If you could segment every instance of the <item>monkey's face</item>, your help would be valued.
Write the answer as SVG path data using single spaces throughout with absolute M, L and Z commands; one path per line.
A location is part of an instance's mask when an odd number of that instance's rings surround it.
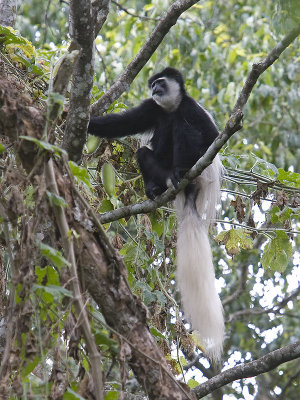
M 180 103 L 182 98 L 182 95 L 179 83 L 175 80 L 165 77 L 161 77 L 156 80 L 151 84 L 152 96 L 153 100 L 161 107 L 168 112 L 172 112 L 176 110 Z
M 153 82 L 151 86 L 152 92 L 152 96 L 157 95 L 155 96 L 162 97 L 163 95 L 168 93 L 168 89 L 167 85 L 166 78 L 159 78 Z

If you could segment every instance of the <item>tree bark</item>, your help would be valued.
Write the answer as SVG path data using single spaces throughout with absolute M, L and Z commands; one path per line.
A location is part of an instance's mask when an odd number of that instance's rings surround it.
M 14 27 L 16 21 L 17 11 L 17 0 L 0 0 L 0 25 L 9 26 Z

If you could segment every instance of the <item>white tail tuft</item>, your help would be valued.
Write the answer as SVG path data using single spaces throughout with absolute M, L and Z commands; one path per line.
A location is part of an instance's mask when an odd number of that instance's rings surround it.
M 195 186 L 186 198 L 184 191 L 177 195 L 175 203 L 178 215 L 177 264 L 177 282 L 181 295 L 184 313 L 191 323 L 193 328 L 198 331 L 201 343 L 203 343 L 207 356 L 216 363 L 220 360 L 222 352 L 224 336 L 224 321 L 222 305 L 215 286 L 215 276 L 211 250 L 207 232 L 209 226 L 216 214 L 216 208 L 220 195 L 220 182 L 223 170 L 218 155 L 213 161 L 194 182 Z

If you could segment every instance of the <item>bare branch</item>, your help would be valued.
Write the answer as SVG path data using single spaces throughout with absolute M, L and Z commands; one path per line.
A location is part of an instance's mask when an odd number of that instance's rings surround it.
M 155 18 L 144 16 L 138 15 L 131 12 L 126 8 L 116 1 L 112 0 L 111 2 L 116 5 L 119 9 L 123 11 L 127 14 L 135 18 L 141 19 L 144 20 L 151 20 L 158 21 L 159 19 L 160 18 Z
M 126 68 L 120 77 L 100 99 L 91 106 L 91 114 L 95 114 L 100 115 L 128 88 L 137 75 L 144 66 L 161 43 L 164 38 L 171 28 L 175 24 L 182 13 L 198 2 L 194 0 L 177 0 L 171 5 L 169 9 L 161 18 L 152 33 L 139 52 L 132 61 Z
M 300 292 L 300 287 L 299 287 L 292 293 L 276 304 L 269 308 L 261 308 L 257 307 L 253 308 L 240 310 L 232 314 L 228 317 L 227 322 L 231 322 L 235 320 L 239 319 L 245 316 L 254 315 L 258 315 L 270 313 L 275 314 L 280 314 L 281 310 L 286 306 L 288 302 L 295 299 L 299 296 Z
M 240 297 L 241 294 L 245 291 L 246 287 L 247 277 L 248 269 L 248 265 L 249 264 L 245 263 L 241 266 L 241 273 L 239 277 L 239 280 L 237 289 L 223 300 L 222 303 L 223 307 L 228 304 Z
M 191 181 L 197 176 L 201 174 L 206 167 L 211 164 L 213 159 L 224 145 L 234 133 L 242 128 L 242 119 L 243 117 L 242 110 L 248 99 L 258 78 L 267 68 L 271 66 L 280 55 L 288 46 L 300 33 L 300 25 L 287 35 L 273 48 L 265 59 L 259 63 L 254 65 L 246 81 L 239 97 L 228 120 L 222 133 L 214 141 L 207 151 L 187 173 L 179 184 L 177 189 L 170 188 L 154 200 L 150 200 L 130 206 L 123 207 L 113 211 L 105 213 L 100 216 L 100 221 L 103 223 L 111 222 L 121 218 L 142 213 L 148 213 L 165 204 L 174 198 L 178 192 L 184 188 Z
M 234 381 L 245 378 L 253 377 L 272 370 L 282 364 L 300 357 L 300 340 L 294 343 L 281 348 L 270 353 L 254 361 L 244 364 L 239 365 L 233 368 L 229 369 L 210 379 L 206 382 L 198 386 L 193 390 L 199 400 L 213 391 Z
M 296 373 L 291 376 L 285 385 L 282 389 L 282 391 L 278 397 L 277 400 L 283 400 L 287 398 L 286 395 L 287 394 L 286 392 L 291 388 L 293 381 L 297 380 L 299 378 L 300 374 L 300 369 L 298 369 Z
M 92 12 L 95 16 L 95 27 L 94 29 L 95 33 L 95 37 L 96 37 L 99 31 L 100 31 L 106 20 L 109 12 L 109 0 L 97 0 L 93 2 L 93 10 Z

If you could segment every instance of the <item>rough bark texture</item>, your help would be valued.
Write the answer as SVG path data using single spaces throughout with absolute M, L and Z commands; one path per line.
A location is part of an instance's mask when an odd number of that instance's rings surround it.
M 74 69 L 71 89 L 69 110 L 66 125 L 63 147 L 69 153 L 69 158 L 75 161 L 80 160 L 83 147 L 86 137 L 86 132 L 89 119 L 89 109 L 94 73 L 94 19 L 92 13 L 92 8 L 89 1 L 81 0 L 72 0 L 70 3 L 70 35 L 73 41 L 80 50 L 80 55 Z
M 15 0 L 0 0 L 0 25 L 8 26 L 12 26 L 12 28 L 15 24 L 17 11 L 17 1 Z
M 76 48 L 80 49 L 81 53 L 74 70 L 71 89 L 69 111 L 67 119 L 63 144 L 63 148 L 68 152 L 70 160 L 78 161 L 81 159 L 83 147 L 86 141 L 86 134 L 89 117 L 90 102 L 94 76 L 94 39 L 97 33 L 101 28 L 107 17 L 109 9 L 109 1 L 105 0 L 97 1 L 92 5 L 90 1 L 80 0 L 72 0 L 70 3 L 70 13 L 69 17 L 70 23 L 70 35 Z

